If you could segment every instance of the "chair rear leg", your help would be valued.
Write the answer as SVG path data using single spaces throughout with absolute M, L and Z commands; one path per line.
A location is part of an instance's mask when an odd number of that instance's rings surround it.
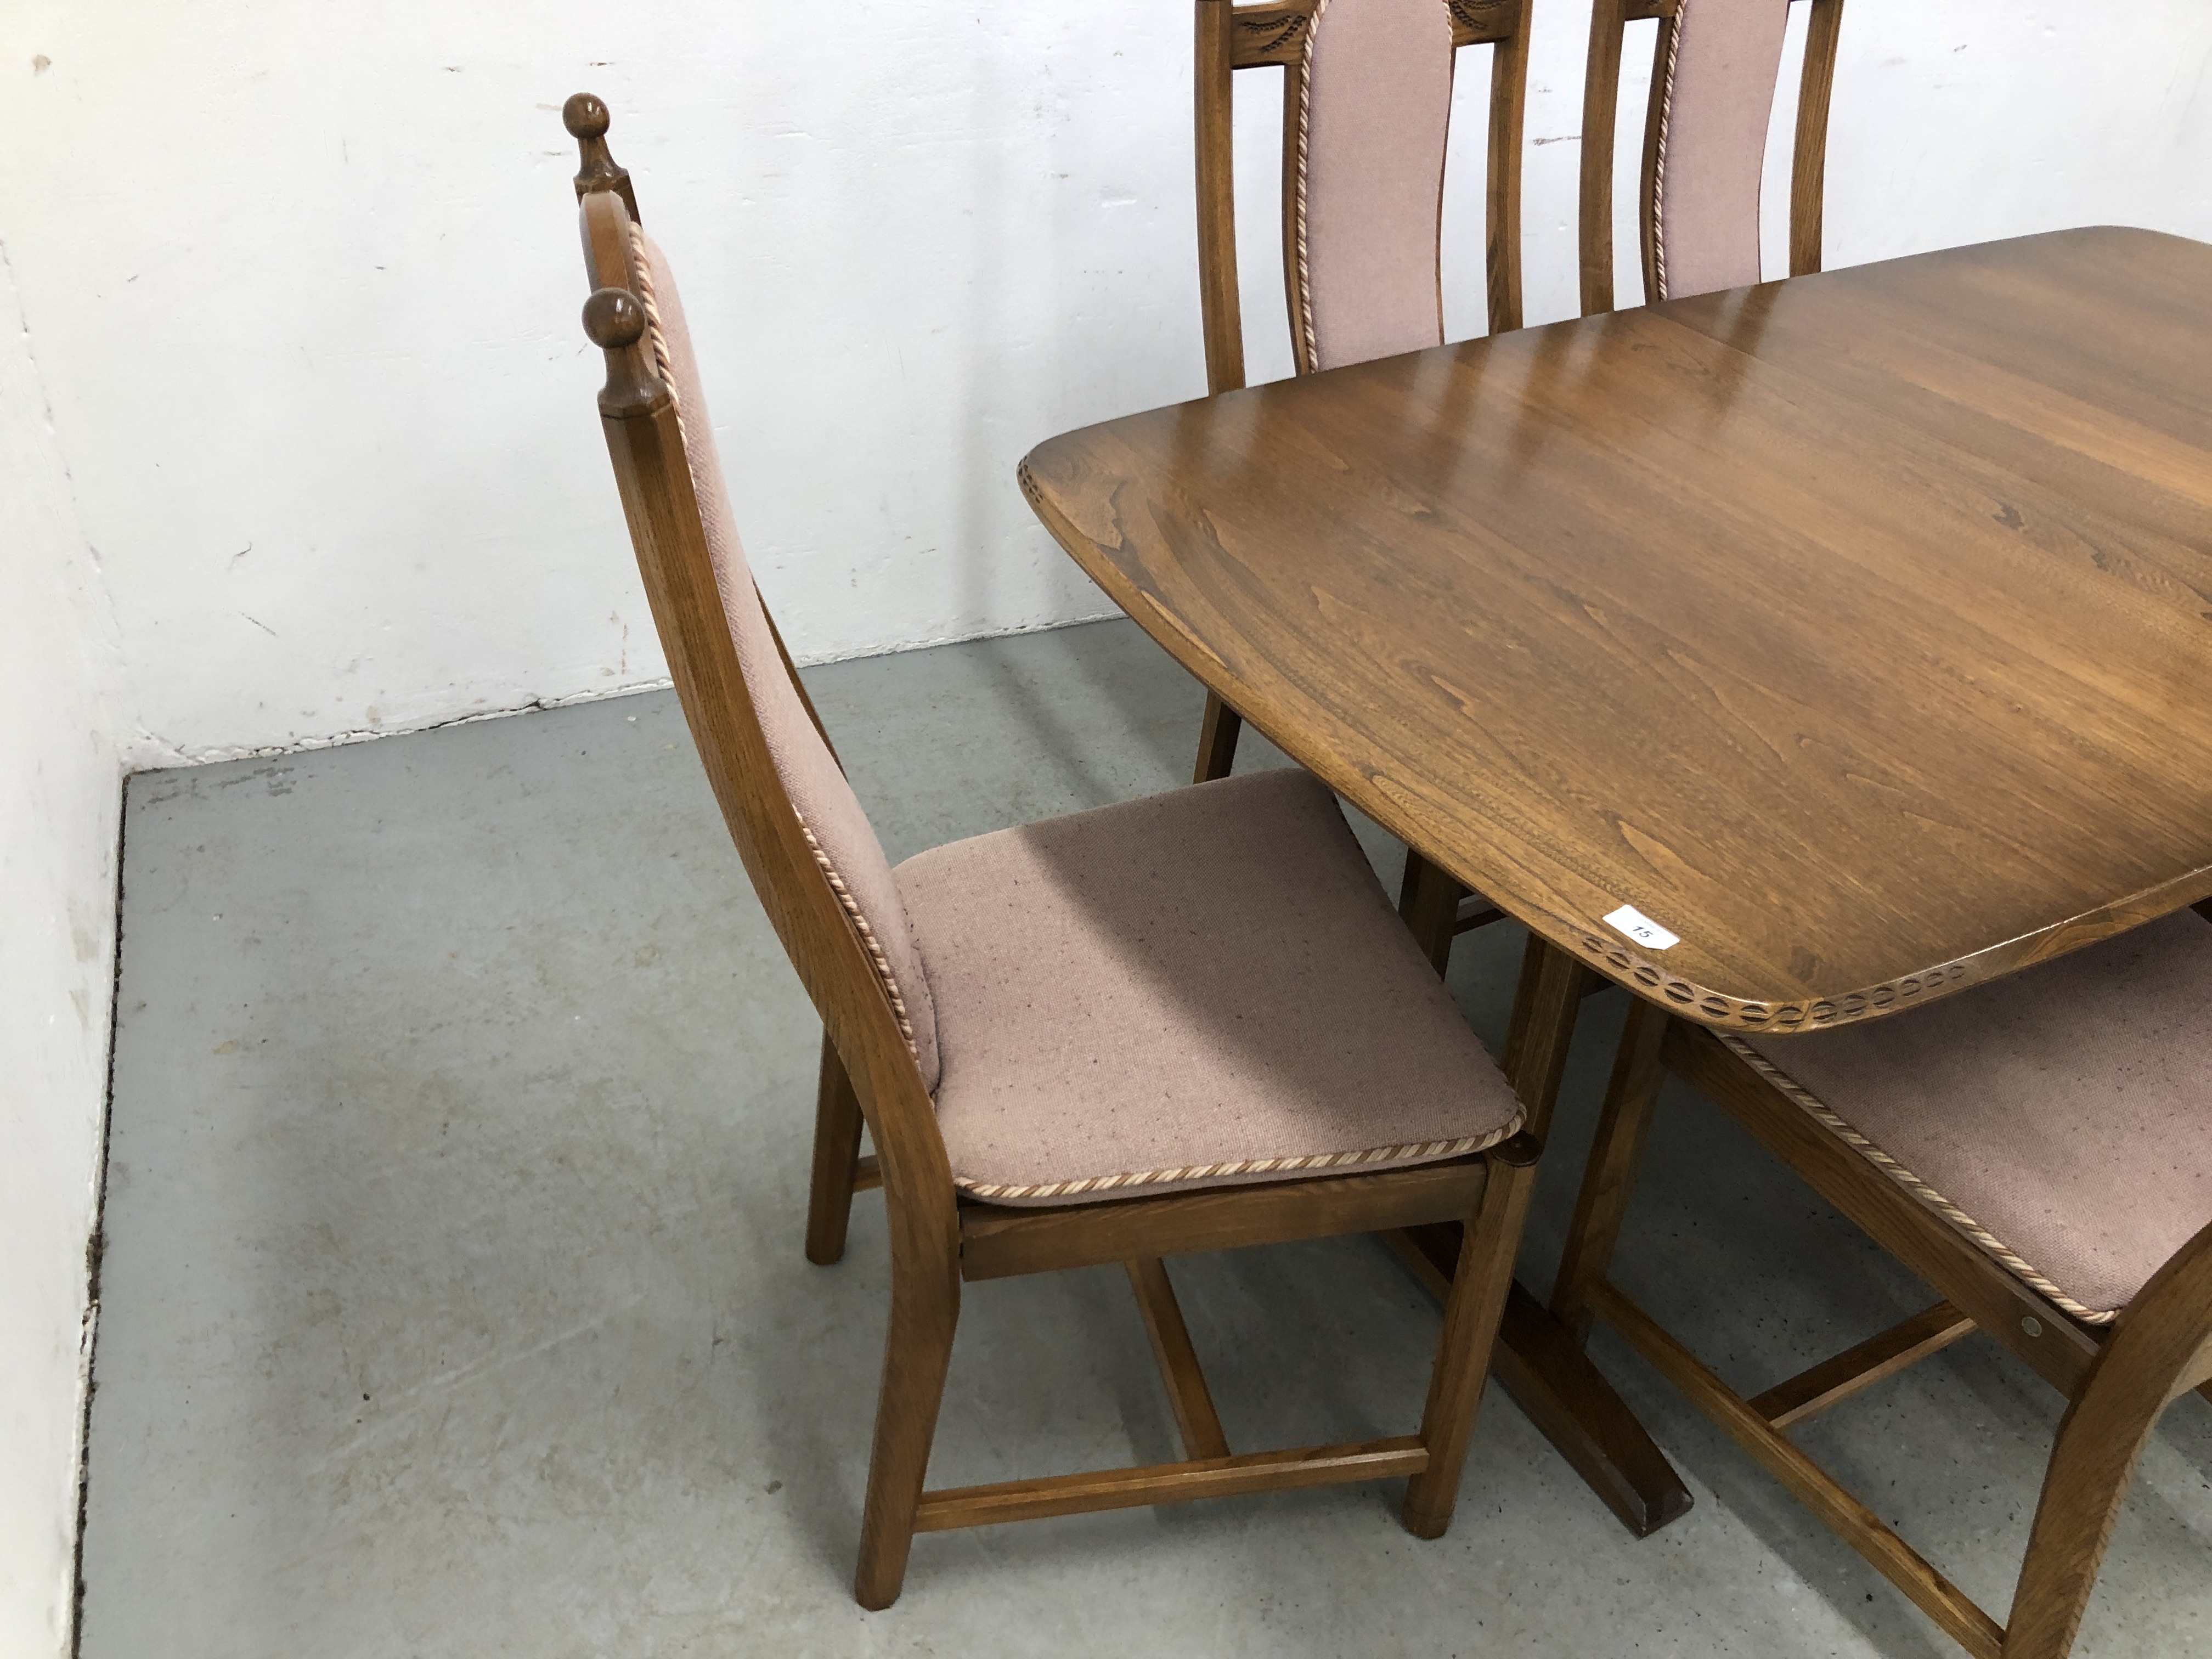
M 905 1268 L 894 1245 L 893 1295 L 854 1585 L 855 1598 L 865 1609 L 882 1610 L 896 1601 L 902 1587 L 957 1325 L 960 1288 L 957 1266 L 944 1271 Z
M 863 1124 L 861 1109 L 849 1078 L 826 1031 L 823 1043 L 805 1248 L 806 1259 L 818 1265 L 832 1265 L 842 1259 L 845 1248 Z
M 1215 693 L 1208 690 L 1200 746 L 1194 776 L 1194 783 L 1203 783 L 1231 775 L 1243 721 L 1242 717 Z
M 1448 1299 L 1420 1431 L 1429 1463 L 1409 1481 L 1402 1511 L 1407 1530 L 1424 1539 L 1441 1538 L 1450 1524 L 1507 1296 L 1534 1186 L 1536 1144 L 1530 1137 L 1516 1136 L 1490 1152 L 1487 1182 L 1478 1212 L 1465 1225 L 1461 1254 Z

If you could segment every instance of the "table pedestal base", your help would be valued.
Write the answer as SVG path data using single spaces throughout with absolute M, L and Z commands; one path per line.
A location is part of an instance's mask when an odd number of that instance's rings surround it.
M 1510 1291 L 1492 1370 L 1528 1416 L 1635 1536 L 1645 1537 L 1687 1512 L 1694 1500 L 1676 1472 L 1570 1333 L 1516 1280 Z M 1449 1222 L 1379 1234 L 1441 1302 L 1461 1250 L 1461 1224 Z

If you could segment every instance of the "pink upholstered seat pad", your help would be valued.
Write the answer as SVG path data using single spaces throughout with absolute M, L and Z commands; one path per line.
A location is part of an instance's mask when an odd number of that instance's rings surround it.
M 934 1087 L 939 1072 L 935 1027 L 927 983 L 889 863 L 864 810 L 799 699 L 781 662 L 738 534 L 680 297 L 660 250 L 640 234 L 657 329 L 668 354 L 689 463 L 726 620 L 775 769 L 824 871 L 868 945 L 927 1087 Z
M 1471 1151 L 1510 1134 L 1521 1113 L 1512 1091 L 1399 920 L 1324 786 L 1300 770 L 1243 776 L 952 843 L 896 866 L 934 998 L 942 1064 L 937 1115 L 957 1184 L 998 1203 L 1062 1203 L 1177 1188 L 1387 1168 Z
M 1310 74 L 1304 124 L 1301 244 L 1307 279 L 1310 332 L 1316 368 L 1340 367 L 1442 343 L 1439 252 L 1441 201 L 1453 82 L 1452 25 L 1443 0 L 1322 0 L 1309 40 Z
M 1760 191 L 1768 128 L 1784 47 L 1789 0 L 1685 0 L 1679 15 L 1657 204 L 1657 229 L 1664 275 L 1662 298 L 1678 298 L 1756 283 L 1760 280 Z
M 1905 1014 L 1801 1038 L 1753 1038 L 1753 1048 L 2056 1287 L 2075 1314 L 2106 1316 L 2124 1307 L 2162 1263 L 2212 1218 L 2212 926 L 2187 910 L 2069 956 Z

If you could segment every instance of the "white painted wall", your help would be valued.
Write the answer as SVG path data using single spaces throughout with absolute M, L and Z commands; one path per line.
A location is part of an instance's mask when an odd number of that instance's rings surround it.
M 34 333 L 27 331 L 0 243 L 0 1655 L 26 1659 L 62 1652 L 70 1596 L 88 1240 L 106 1091 L 120 774 L 107 694 L 117 665 L 90 558 L 75 519 L 66 471 L 48 421 Z
M 387 3 L 16 0 L 0 18 L 0 149 L 11 158 L 0 224 L 52 363 L 52 394 L 88 537 L 102 556 L 152 755 L 195 758 L 399 726 L 648 682 L 663 671 L 623 544 L 592 418 L 558 101 L 580 86 L 607 95 L 647 215 L 686 273 L 744 523 L 795 649 L 811 659 L 1071 619 L 1102 606 L 1031 521 L 1010 479 L 1018 456 L 1054 430 L 1200 390 L 1188 145 L 1188 0 L 1117 5 L 678 0 L 644 10 L 562 0 L 524 8 Z M 2119 219 L 2211 236 L 2212 100 L 2201 97 L 2212 23 L 2202 0 L 1850 0 L 1834 125 L 1832 264 L 2069 223 Z M 1577 0 L 1539 0 L 1528 178 L 1531 319 L 1571 310 L 1574 179 L 1585 9 Z M 1284 364 L 1270 227 L 1248 214 L 1256 367 Z M 1476 177 L 1453 193 L 1455 331 L 1478 326 Z M 1273 170 L 1264 74 L 1245 123 L 1255 176 Z

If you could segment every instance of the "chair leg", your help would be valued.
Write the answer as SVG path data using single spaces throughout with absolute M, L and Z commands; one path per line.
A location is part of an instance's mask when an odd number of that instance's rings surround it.
M 2061 1422 L 2003 1639 L 2002 1659 L 2063 1659 L 2070 1651 L 2118 1514 L 2142 1452 L 2166 1407 L 2212 1342 L 2212 1226 L 2207 1226 L 2158 1271 L 2114 1327 Z
M 806 1259 L 817 1265 L 832 1265 L 842 1259 L 845 1248 L 863 1124 L 862 1113 L 854 1088 L 831 1041 L 825 1031 L 822 1052 L 805 1248 Z
M 1231 775 L 1243 721 L 1241 715 L 1212 691 L 1208 690 L 1200 741 L 1194 776 L 1194 783 L 1203 783 Z
M 1408 848 L 1399 904 L 1400 915 L 1440 976 L 1445 973 L 1457 927 L 1460 904 L 1469 890 L 1451 876 Z
M 1606 1276 L 1632 1194 L 1634 1178 L 1664 1073 L 1660 1056 L 1668 1022 L 1664 1011 L 1638 998 L 1633 1000 L 1616 1053 L 1613 1069 L 1551 1298 L 1552 1314 L 1578 1343 L 1586 1340 L 1592 1321 L 1591 1285 Z
M 1426 1540 L 1442 1537 L 1450 1523 L 1513 1273 L 1514 1266 L 1534 1186 L 1535 1143 L 1524 1137 L 1517 1137 L 1492 1152 L 1485 1192 L 1476 1213 L 1465 1226 L 1461 1254 L 1446 1307 L 1419 1435 L 1430 1461 L 1409 1482 L 1401 1512 L 1409 1532 Z
M 1230 1447 L 1164 1262 L 1158 1256 L 1129 1260 L 1125 1265 L 1170 1403 L 1187 1457 L 1195 1460 L 1230 1457 Z
M 909 1266 L 894 1243 L 892 1301 L 854 1586 L 855 1600 L 867 1610 L 880 1611 L 896 1602 L 902 1587 L 957 1325 L 960 1285 L 956 1261 Z

